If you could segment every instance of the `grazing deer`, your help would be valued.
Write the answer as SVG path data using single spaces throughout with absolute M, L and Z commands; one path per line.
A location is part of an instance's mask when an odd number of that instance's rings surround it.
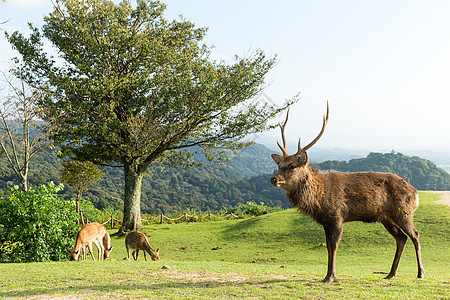
M 150 254 L 152 260 L 155 261 L 159 260 L 159 249 L 153 250 L 149 245 L 147 237 L 142 233 L 136 231 L 132 231 L 126 236 L 125 243 L 127 250 L 128 256 L 128 260 L 130 260 L 130 251 L 133 250 L 132 254 L 134 259 L 137 260 L 138 256 L 139 250 L 143 250 L 144 254 L 145 261 L 147 261 L 146 252 Z
M 111 246 L 110 245 L 110 236 L 108 232 L 107 231 L 103 237 L 103 241 L 104 253 L 103 259 L 109 259 L 109 255 L 113 247 Z M 86 259 L 86 254 L 87 248 L 90 246 L 85 246 L 81 248 L 81 249 L 83 256 L 84 259 Z M 100 245 L 99 247 L 97 240 L 92 242 L 96 245 L 97 249 L 100 249 Z M 91 252 L 90 252 L 91 254 L 93 253 Z
M 105 247 L 103 241 L 106 239 L 108 249 L 106 250 L 108 257 L 111 250 L 109 243 L 109 235 L 106 231 L 105 227 L 99 223 L 93 222 L 94 223 L 89 223 L 84 226 L 77 232 L 75 244 L 73 251 L 69 249 L 68 250 L 70 254 L 69 260 L 74 261 L 78 260 L 80 252 L 83 252 L 83 259 L 86 260 L 87 252 L 85 248 L 87 247 L 91 254 L 92 259 L 95 260 L 92 249 L 92 243 L 94 243 L 98 249 L 98 259 L 101 260 L 106 256 Z
M 277 142 L 284 156 L 272 154 L 272 158 L 278 165 L 278 171 L 271 179 L 272 184 L 285 190 L 288 200 L 291 204 L 323 226 L 325 231 L 328 254 L 328 272 L 322 282 L 332 282 L 335 277 L 335 265 L 336 251 L 342 235 L 343 223 L 351 221 L 380 222 L 395 239 L 397 244 L 397 248 L 391 270 L 385 278 L 389 279 L 396 275 L 400 259 L 408 236 L 410 237 L 415 247 L 418 269 L 418 278 L 424 278 L 424 269 L 422 264 L 419 234 L 413 223 L 413 214 L 419 205 L 417 190 L 398 175 L 374 172 L 360 172 L 348 173 L 332 171 L 322 172 L 308 166 L 308 157 L 306 151 L 312 147 L 322 136 L 328 122 L 329 108 L 327 102 L 327 113 L 323 120 L 323 126 L 318 136 L 309 144 L 301 149 L 299 138 L 297 154 L 289 155 L 287 149 L 285 134 L 285 127 L 288 120 L 289 109 L 283 126 L 280 122 L 283 147 Z

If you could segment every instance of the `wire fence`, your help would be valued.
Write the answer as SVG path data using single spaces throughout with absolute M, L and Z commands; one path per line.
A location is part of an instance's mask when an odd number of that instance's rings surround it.
M 161 213 L 160 215 L 154 218 L 147 220 L 142 218 L 140 222 L 145 222 L 149 224 L 162 224 L 166 221 L 171 222 L 196 222 L 202 219 L 202 220 L 206 219 L 210 221 L 214 219 L 236 219 L 240 217 L 235 214 L 231 213 L 224 216 L 218 216 L 208 213 L 205 215 L 195 216 L 197 215 L 190 215 L 186 213 L 177 218 L 171 218 Z M 109 219 L 100 224 L 105 225 L 109 224 L 111 229 L 114 229 L 116 225 L 118 226 L 122 224 L 122 220 L 120 220 L 111 215 Z M 91 222 L 88 218 L 84 218 L 82 209 L 80 211 L 80 216 L 81 224 L 84 225 Z

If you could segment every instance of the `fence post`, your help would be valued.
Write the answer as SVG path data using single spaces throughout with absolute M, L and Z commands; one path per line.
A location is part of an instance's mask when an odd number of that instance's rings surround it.
M 111 215 L 111 229 L 114 229 L 114 224 L 113 215 Z
M 188 216 L 186 212 L 184 214 L 185 221 L 186 223 L 188 219 L 187 215 Z
M 160 220 L 160 224 L 163 224 L 163 220 L 164 216 L 162 212 L 161 215 Z

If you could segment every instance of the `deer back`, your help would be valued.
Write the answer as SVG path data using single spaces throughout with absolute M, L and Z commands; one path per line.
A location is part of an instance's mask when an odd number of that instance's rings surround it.
M 356 172 L 350 173 L 331 171 L 324 172 L 316 170 L 307 166 L 304 171 L 296 171 L 305 173 L 291 183 L 289 177 L 282 179 L 290 183 L 284 185 L 288 200 L 292 205 L 311 217 L 321 224 L 326 224 L 338 220 L 344 222 L 354 221 L 373 222 L 378 222 L 398 216 L 411 214 L 418 208 L 418 198 L 416 189 L 399 176 L 394 174 L 374 172 Z

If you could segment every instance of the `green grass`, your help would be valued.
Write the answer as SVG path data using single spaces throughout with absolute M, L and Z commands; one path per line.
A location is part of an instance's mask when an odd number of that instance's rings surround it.
M 415 224 L 421 235 L 422 253 L 425 269 L 425 279 L 416 279 L 417 269 L 413 244 L 408 240 L 399 268 L 397 277 L 391 280 L 382 279 L 385 275 L 377 272 L 388 272 L 395 252 L 395 242 L 381 224 L 345 223 L 344 234 L 337 254 L 337 281 L 331 284 L 325 284 L 318 282 L 325 276 L 327 264 L 327 254 L 323 229 L 309 218 L 298 214 L 294 209 L 243 220 L 220 221 L 208 223 L 193 223 L 153 225 L 143 228 L 152 246 L 160 249 L 161 260 L 157 262 L 149 261 L 145 262 L 141 253 L 138 261 L 122 261 L 127 256 L 123 238 L 112 238 L 113 249 L 110 261 L 90 261 L 48 263 L 0 264 L 0 298 L 34 298 L 41 299 L 65 297 L 95 299 L 101 298 L 128 299 L 144 298 L 157 299 L 176 299 L 188 297 L 195 299 L 215 298 L 219 299 L 287 299 L 291 298 L 322 299 L 450 299 L 450 238 L 450 208 L 432 202 L 436 195 L 421 193 L 421 204 L 415 215 Z M 170 266 L 170 270 L 161 269 L 163 265 Z

